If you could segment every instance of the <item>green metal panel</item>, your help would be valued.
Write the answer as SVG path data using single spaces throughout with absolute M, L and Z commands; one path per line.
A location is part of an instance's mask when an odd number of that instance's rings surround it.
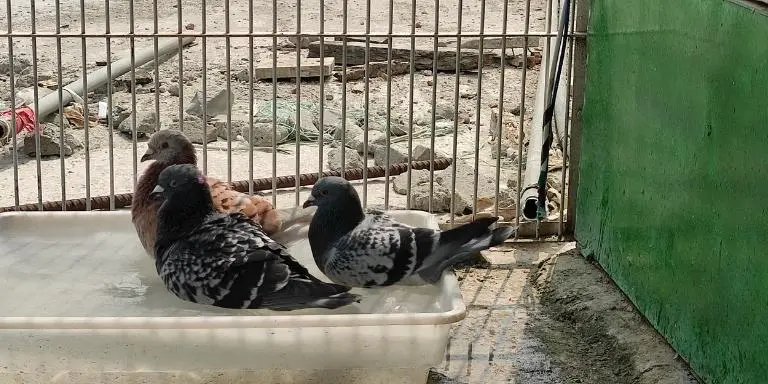
M 578 192 L 576 234 L 585 254 L 592 254 L 658 330 L 708 383 L 768 383 L 768 184 L 768 16 L 731 2 L 719 0 L 647 0 L 643 1 L 591 0 L 580 180 Z

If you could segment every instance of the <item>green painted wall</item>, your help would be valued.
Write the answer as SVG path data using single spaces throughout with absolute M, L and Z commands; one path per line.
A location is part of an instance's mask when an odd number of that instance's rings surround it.
M 708 383 L 768 383 L 768 171 L 768 16 L 724 0 L 648 0 L 642 1 L 590 0 L 587 83 L 583 120 L 582 152 L 577 208 L 576 235 L 585 253 L 593 255 L 652 323 Z

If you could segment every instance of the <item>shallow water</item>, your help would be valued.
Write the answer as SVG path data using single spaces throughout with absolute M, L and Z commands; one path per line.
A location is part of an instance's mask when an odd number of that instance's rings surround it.
M 265 310 L 231 310 L 185 302 L 170 294 L 157 276 L 153 261 L 146 255 L 137 238 L 127 213 L 122 215 L 95 213 L 71 216 L 59 212 L 52 220 L 50 215 L 6 217 L 0 225 L 0 285 L 3 291 L 0 301 L 3 316 L 210 316 L 273 315 L 278 313 Z M 279 313 L 280 315 L 366 313 L 411 313 L 442 312 L 439 288 L 432 286 L 352 290 L 365 296 L 361 302 L 334 310 L 314 309 Z M 327 281 L 314 264 L 306 237 L 306 225 L 298 225 L 277 237 L 310 272 Z

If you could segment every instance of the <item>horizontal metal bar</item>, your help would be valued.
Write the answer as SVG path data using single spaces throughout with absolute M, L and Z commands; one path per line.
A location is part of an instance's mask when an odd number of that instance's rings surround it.
M 478 38 L 529 37 L 556 37 L 558 33 L 532 32 L 527 34 L 514 32 L 506 33 L 426 33 L 418 34 L 396 33 L 391 34 L 383 33 L 372 33 L 368 34 L 362 33 L 322 33 L 282 33 L 216 32 L 196 33 L 189 30 L 182 33 L 176 32 L 140 33 L 82 33 L 28 32 L 0 32 L 0 38 L 30 38 L 34 37 L 41 38 L 142 38 L 169 37 L 198 37 L 215 38 L 238 37 L 282 37 L 286 38 L 293 37 L 322 37 L 333 38 L 337 37 L 358 38 L 373 37 L 408 38 L 412 37 L 423 38 L 450 38 L 465 37 Z M 582 39 L 586 38 L 587 34 L 578 32 L 571 34 L 566 34 L 563 36 Z
M 256 179 L 252 181 L 247 180 L 230 182 L 232 189 L 236 191 L 246 193 L 250 190 L 259 191 L 281 188 L 291 188 L 297 185 L 302 186 L 313 185 L 319 178 L 327 176 L 342 176 L 342 172 L 334 171 L 330 172 L 301 174 L 297 177 L 292 175 L 269 178 Z M 384 167 L 376 166 L 366 168 L 367 178 L 378 178 L 386 175 L 395 176 L 406 172 L 409 167 L 416 170 L 432 168 L 438 170 L 445 169 L 453 163 L 453 159 L 442 158 L 431 161 L 415 161 L 408 163 L 398 163 L 390 165 L 388 173 Z M 132 201 L 133 193 L 114 194 L 115 206 L 109 207 L 109 196 L 90 197 L 91 209 L 98 210 L 128 207 Z M 38 211 L 41 207 L 36 203 L 12 206 L 0 208 L 0 214 L 7 212 L 28 211 Z M 67 211 L 81 211 L 86 210 L 86 198 L 65 200 L 64 205 Z M 348 180 L 359 180 L 363 178 L 363 168 L 345 169 L 343 177 Z M 42 211 L 62 211 L 62 201 L 45 201 L 42 207 Z

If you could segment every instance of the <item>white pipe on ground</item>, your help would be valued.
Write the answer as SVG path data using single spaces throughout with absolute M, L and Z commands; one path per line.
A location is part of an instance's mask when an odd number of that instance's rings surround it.
M 37 120 L 42 120 L 52 113 L 58 110 L 59 103 L 58 92 L 53 92 L 40 99 L 36 116 Z M 75 95 L 84 98 L 87 93 L 83 89 L 83 79 L 81 78 L 63 87 L 61 104 L 66 105 L 75 100 Z M 107 67 L 105 66 L 87 75 L 88 92 L 98 88 L 106 84 L 108 80 L 107 73 Z M 172 37 L 158 40 L 158 58 L 174 53 L 180 49 L 178 37 Z M 111 74 L 113 79 L 130 72 L 132 68 L 130 55 L 111 63 Z M 154 60 L 154 45 L 135 52 L 135 66 L 138 67 Z M 0 143 L 5 143 L 12 135 L 15 128 L 10 118 L 0 117 Z M 186 46 L 196 40 L 196 36 L 187 36 L 182 38 L 182 46 Z

